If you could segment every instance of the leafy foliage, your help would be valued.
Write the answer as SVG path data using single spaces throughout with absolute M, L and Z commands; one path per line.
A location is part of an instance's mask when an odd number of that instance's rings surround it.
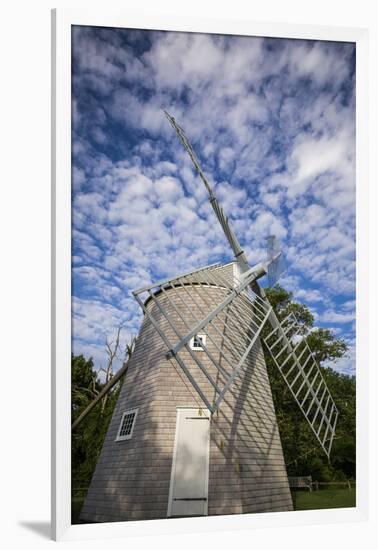
M 303 328 L 303 334 L 312 329 L 307 338 L 308 343 L 316 358 L 340 414 L 338 420 L 330 461 L 325 456 L 309 426 L 294 400 L 286 384 L 268 352 L 265 355 L 277 417 L 288 474 L 293 476 L 300 475 L 312 475 L 313 479 L 320 481 L 342 480 L 348 478 L 355 478 L 355 420 L 356 416 L 355 401 L 355 377 L 340 374 L 328 367 L 324 367 L 320 363 L 332 361 L 343 356 L 347 350 L 347 345 L 342 339 L 338 339 L 329 329 L 313 329 L 314 317 L 306 306 L 292 301 L 292 294 L 281 287 L 277 286 L 266 291 L 269 300 L 280 320 L 293 311 Z
M 327 360 L 332 361 L 343 356 L 347 350 L 347 344 L 341 339 L 336 339 L 334 335 L 330 330 L 322 328 L 318 328 L 311 331 L 307 338 L 308 344 L 312 350 L 317 362 L 320 363 Z
M 120 381 L 109 394 L 104 408 L 99 404 L 93 409 L 72 434 L 72 474 L 73 486 L 85 487 L 89 485 L 92 476 L 102 447 L 107 430 L 119 393 L 121 385 Z M 72 356 L 72 421 L 76 419 L 80 414 L 94 398 L 104 385 L 98 378 L 91 358 L 87 360 L 82 354 L 78 356 Z

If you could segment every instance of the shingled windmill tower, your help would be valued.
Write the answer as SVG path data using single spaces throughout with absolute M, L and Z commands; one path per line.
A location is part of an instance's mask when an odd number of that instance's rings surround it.
M 266 346 L 323 450 L 329 456 L 334 436 L 338 412 L 324 379 L 299 325 L 293 314 L 282 320 L 278 319 L 258 282 L 259 277 L 268 275 L 269 285 L 275 284 L 282 271 L 282 255 L 274 238 L 268 239 L 268 257 L 266 261 L 251 267 L 216 198 L 183 131 L 172 117 L 166 114 L 208 191 L 210 202 L 236 259 L 225 265 L 211 265 L 146 286 L 133 292 L 144 313 L 144 318 L 126 376 L 81 514 L 81 520 L 98 522 L 292 510 L 292 503 L 273 401 L 261 341 L 263 327 Z

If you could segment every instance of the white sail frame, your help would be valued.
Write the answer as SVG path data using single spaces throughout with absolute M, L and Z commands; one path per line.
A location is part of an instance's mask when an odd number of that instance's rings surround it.
M 339 412 L 329 390 L 323 375 L 315 358 L 308 344 L 306 336 L 302 334 L 302 328 L 294 313 L 291 313 L 280 322 L 273 311 L 269 319 L 273 329 L 264 339 L 265 344 L 288 387 L 293 397 L 306 419 L 310 427 L 325 453 L 329 459 L 335 432 Z

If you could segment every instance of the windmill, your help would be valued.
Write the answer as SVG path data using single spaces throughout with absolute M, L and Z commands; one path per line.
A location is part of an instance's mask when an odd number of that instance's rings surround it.
M 183 130 L 166 111 L 167 117 L 194 165 L 207 190 L 210 203 L 234 254 L 234 260 L 226 265 L 213 264 L 148 285 L 134 291 L 133 295 L 144 312 L 144 318 L 126 376 L 81 514 L 83 521 L 115 521 L 157 518 L 293 510 L 274 406 L 261 342 L 261 338 L 323 451 L 329 458 L 335 433 L 338 411 L 301 326 L 293 313 L 279 321 L 258 281 L 267 274 L 269 286 L 274 286 L 286 268 L 277 238 L 268 237 L 266 260 L 254 266 L 250 265 L 211 187 Z

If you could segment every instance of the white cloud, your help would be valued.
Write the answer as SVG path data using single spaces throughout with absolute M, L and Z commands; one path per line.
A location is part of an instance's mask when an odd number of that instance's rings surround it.
M 305 192 L 314 179 L 326 172 L 339 171 L 347 155 L 347 151 L 344 142 L 339 135 L 335 137 L 318 139 L 309 138 L 301 140 L 296 145 L 289 160 L 289 165 L 294 164 L 295 176 L 291 181 L 288 190 L 289 196 L 294 197 L 301 193 Z
M 284 239 L 287 234 L 287 229 L 284 225 L 280 218 L 276 216 L 270 211 L 266 211 L 258 214 L 256 219 L 251 223 L 251 227 L 249 233 L 252 240 L 254 235 L 259 236 L 261 241 L 270 235 L 275 235 L 279 239 Z
M 291 224 L 290 226 L 292 234 L 297 237 L 313 237 L 317 239 L 317 235 L 312 232 L 317 230 L 325 225 L 329 223 L 332 213 L 324 207 L 318 204 L 312 204 L 307 207 L 302 207 L 294 210 L 289 216 Z
M 321 314 L 320 319 L 322 321 L 328 323 L 334 323 L 338 324 L 349 323 L 355 320 L 355 313 L 353 312 L 349 312 L 347 313 L 329 310 L 326 310 L 325 312 Z
M 261 199 L 263 203 L 273 210 L 277 210 L 279 206 L 282 199 L 280 193 L 276 192 L 275 193 L 271 193 L 267 192 L 268 193 L 262 193 L 261 195 Z
M 348 66 L 343 57 L 335 55 L 331 48 L 327 48 L 322 44 L 311 45 L 311 43 L 303 43 L 296 48 L 292 48 L 290 58 L 291 70 L 296 72 L 299 76 L 306 76 L 315 80 L 317 84 L 322 84 L 331 82 L 333 84 L 338 83 L 347 77 L 348 71 Z
M 220 69 L 222 62 L 222 55 L 220 50 L 208 36 L 199 34 L 192 35 L 185 33 L 166 33 L 161 39 L 157 41 L 151 50 L 144 55 L 144 59 L 154 72 L 155 80 L 156 85 L 162 88 L 170 88 L 175 90 L 189 82 L 195 86 L 196 83 L 202 83 L 204 79 L 209 80 L 214 72 Z
M 323 293 L 316 289 L 299 289 L 294 293 L 294 297 L 297 299 L 303 300 L 304 303 L 310 302 L 311 303 L 322 302 L 323 304 L 326 299 Z
M 177 179 L 171 176 L 165 176 L 155 181 L 155 191 L 160 201 L 173 201 L 177 200 L 183 196 L 183 190 L 181 185 Z
M 220 259 L 232 259 L 229 247 L 209 204 L 206 191 L 162 111 L 166 107 L 183 126 L 219 199 L 252 264 L 265 258 L 265 237 L 272 233 L 280 238 L 289 263 L 289 273 L 282 282 L 294 291 L 294 298 L 316 304 L 321 322 L 347 324 L 354 310 L 347 301 L 338 309 L 332 302 L 334 295 L 348 294 L 351 302 L 354 294 L 355 240 L 354 220 L 355 188 L 353 94 L 345 98 L 352 46 L 291 40 L 269 41 L 260 38 L 211 36 L 188 33 L 134 33 L 107 29 L 76 29 L 74 36 L 75 73 L 74 124 L 73 155 L 75 274 L 77 298 L 84 301 L 77 313 L 75 329 L 80 345 L 98 346 L 103 329 L 110 330 L 131 311 L 135 327 L 139 312 L 127 292 L 157 278 L 204 265 Z M 143 35 L 143 54 L 136 55 L 131 41 Z M 102 309 L 108 320 L 102 319 L 96 309 Z

